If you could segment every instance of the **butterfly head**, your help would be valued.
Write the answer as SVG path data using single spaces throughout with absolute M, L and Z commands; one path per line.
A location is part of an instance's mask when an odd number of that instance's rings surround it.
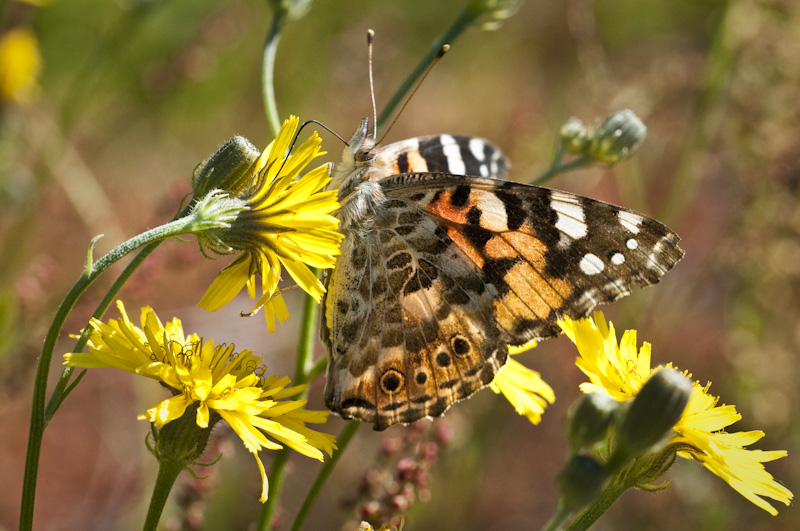
M 337 189 L 341 191 L 352 187 L 365 179 L 365 174 L 370 164 L 376 157 L 375 147 L 376 141 L 369 133 L 370 128 L 368 119 L 364 117 L 343 151 L 341 162 L 335 165 L 330 189 Z

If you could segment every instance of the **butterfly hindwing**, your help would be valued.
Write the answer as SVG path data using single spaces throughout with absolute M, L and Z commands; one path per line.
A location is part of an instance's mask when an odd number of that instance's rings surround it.
M 344 240 L 341 259 L 329 278 L 325 310 L 330 355 L 326 404 L 346 417 L 362 418 L 381 429 L 398 422 L 410 422 L 426 416 L 438 416 L 454 402 L 471 394 L 488 383 L 506 360 L 507 350 L 492 317 L 492 302 L 497 293 L 483 289 L 479 273 L 434 217 L 418 207 L 399 199 L 385 202 L 385 215 L 376 218 L 374 228 L 356 243 Z

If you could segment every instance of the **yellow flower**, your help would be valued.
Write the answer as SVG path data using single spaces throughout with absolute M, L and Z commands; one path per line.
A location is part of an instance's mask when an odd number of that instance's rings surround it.
M 118 307 L 122 317 L 104 322 L 94 319 L 90 322 L 94 330 L 88 344 L 89 353 L 66 353 L 64 365 L 72 367 L 115 367 L 160 381 L 171 389 L 173 396 L 153 406 L 137 418 L 150 420 L 158 428 L 181 417 L 190 406 L 197 406 L 196 425 L 207 429 L 212 414 L 217 414 L 231 426 L 257 461 L 262 478 L 261 502 L 267 499 L 268 481 L 258 453 L 263 447 L 274 451 L 284 444 L 305 455 L 323 461 L 323 451 L 330 455 L 336 447 L 334 437 L 305 427 L 305 423 L 325 423 L 329 412 L 304 410 L 305 400 L 283 400 L 301 392 L 305 386 L 285 387 L 290 383 L 288 377 L 264 376 L 265 370 L 257 357 L 247 350 L 236 353 L 233 345 L 214 345 L 213 340 L 205 341 L 194 334 L 186 336 L 177 317 L 163 325 L 150 307 L 141 308 L 141 328 L 130 322 L 122 303 L 118 301 Z M 268 439 L 266 433 L 278 442 Z
M 325 153 L 320 151 L 321 138 L 315 133 L 289 155 L 289 151 L 298 126 L 298 118 L 293 116 L 285 121 L 276 138 L 264 151 L 253 166 L 252 184 L 236 195 L 246 206 L 228 227 L 212 231 L 210 237 L 199 236 L 202 243 L 217 252 L 240 252 L 238 258 L 220 273 L 197 305 L 210 311 L 217 310 L 229 302 L 245 287 L 250 297 L 256 300 L 256 274 L 261 277 L 261 296 L 257 298 L 251 313 L 264 307 L 268 328 L 273 331 L 276 317 L 282 324 L 289 314 L 278 288 L 282 268 L 286 269 L 298 285 L 318 301 L 324 292 L 323 286 L 311 268 L 333 268 L 342 236 L 336 230 L 339 221 L 329 214 L 339 208 L 335 191 L 323 191 L 330 179 L 328 165 L 321 166 L 297 178 L 313 159 Z
M 555 397 L 552 388 L 542 380 L 540 374 L 526 367 L 510 357 L 507 362 L 497 373 L 489 386 L 496 394 L 502 393 L 513 406 L 518 414 L 526 416 L 531 423 L 538 424 L 541 420 L 541 416 L 548 403 L 554 403 Z M 535 342 L 520 348 L 510 347 L 509 352 L 510 356 L 516 354 L 535 345 Z
M 763 467 L 763 463 L 786 456 L 786 451 L 765 451 L 744 449 L 765 435 L 760 431 L 726 433 L 724 429 L 741 419 L 734 406 L 717 406 L 718 398 L 707 393 L 708 387 L 694 382 L 688 406 L 673 429 L 674 433 L 668 444 L 680 447 L 679 456 L 694 459 L 725 481 L 748 500 L 773 515 L 778 511 L 763 498 L 770 498 L 788 505 L 794 496 L 790 491 L 778 483 Z M 596 312 L 593 319 L 573 320 L 566 318 L 559 322 L 563 331 L 577 346 L 579 354 L 576 364 L 589 378 L 590 382 L 580 385 L 583 392 L 603 392 L 620 402 L 632 399 L 654 371 L 650 365 L 650 345 L 645 342 L 637 354 L 636 330 L 626 330 L 618 346 L 613 324 L 607 325 L 602 312 Z
M 41 58 L 37 40 L 33 33 L 26 29 L 18 28 L 9 31 L 0 37 L 0 99 L 19 102 L 28 100 L 38 91 L 37 78 L 41 69 Z

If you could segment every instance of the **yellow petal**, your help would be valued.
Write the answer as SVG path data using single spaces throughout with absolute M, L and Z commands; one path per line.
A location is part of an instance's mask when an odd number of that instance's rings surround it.
M 210 311 L 216 311 L 230 302 L 242 289 L 247 283 L 250 276 L 250 268 L 251 266 L 248 254 L 243 254 L 242 256 L 220 272 L 216 279 L 211 284 L 201 299 L 197 306 Z

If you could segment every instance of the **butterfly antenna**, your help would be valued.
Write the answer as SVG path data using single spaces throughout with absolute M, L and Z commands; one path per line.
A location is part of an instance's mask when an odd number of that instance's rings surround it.
M 295 138 L 295 142 L 303 128 L 310 124 L 317 124 L 328 132 L 333 135 L 338 139 L 344 144 L 347 145 L 347 141 L 330 128 L 324 124 L 316 120 L 309 120 L 302 124 L 298 130 L 298 132 Z M 295 144 L 293 142 L 292 146 Z
M 367 33 L 368 55 L 368 61 L 369 83 L 372 106 L 373 114 L 373 139 L 377 138 L 377 115 L 375 93 L 374 89 L 373 68 L 373 43 L 375 34 L 372 29 L 368 29 Z
M 308 125 L 313 123 L 318 125 L 333 135 L 344 144 L 347 145 L 349 144 L 339 135 L 327 126 L 316 120 L 310 120 L 305 122 L 300 126 L 291 143 L 287 151 L 284 155 L 284 158 L 281 166 L 275 174 L 279 175 L 288 160 L 289 156 L 293 150 L 296 143 L 303 129 Z
M 436 55 L 406 99 L 379 141 L 375 144 L 377 145 L 381 144 L 383 140 L 388 134 L 395 124 L 400 116 L 403 112 L 410 101 L 419 89 L 421 85 L 433 68 L 450 48 L 450 44 L 444 44 Z

